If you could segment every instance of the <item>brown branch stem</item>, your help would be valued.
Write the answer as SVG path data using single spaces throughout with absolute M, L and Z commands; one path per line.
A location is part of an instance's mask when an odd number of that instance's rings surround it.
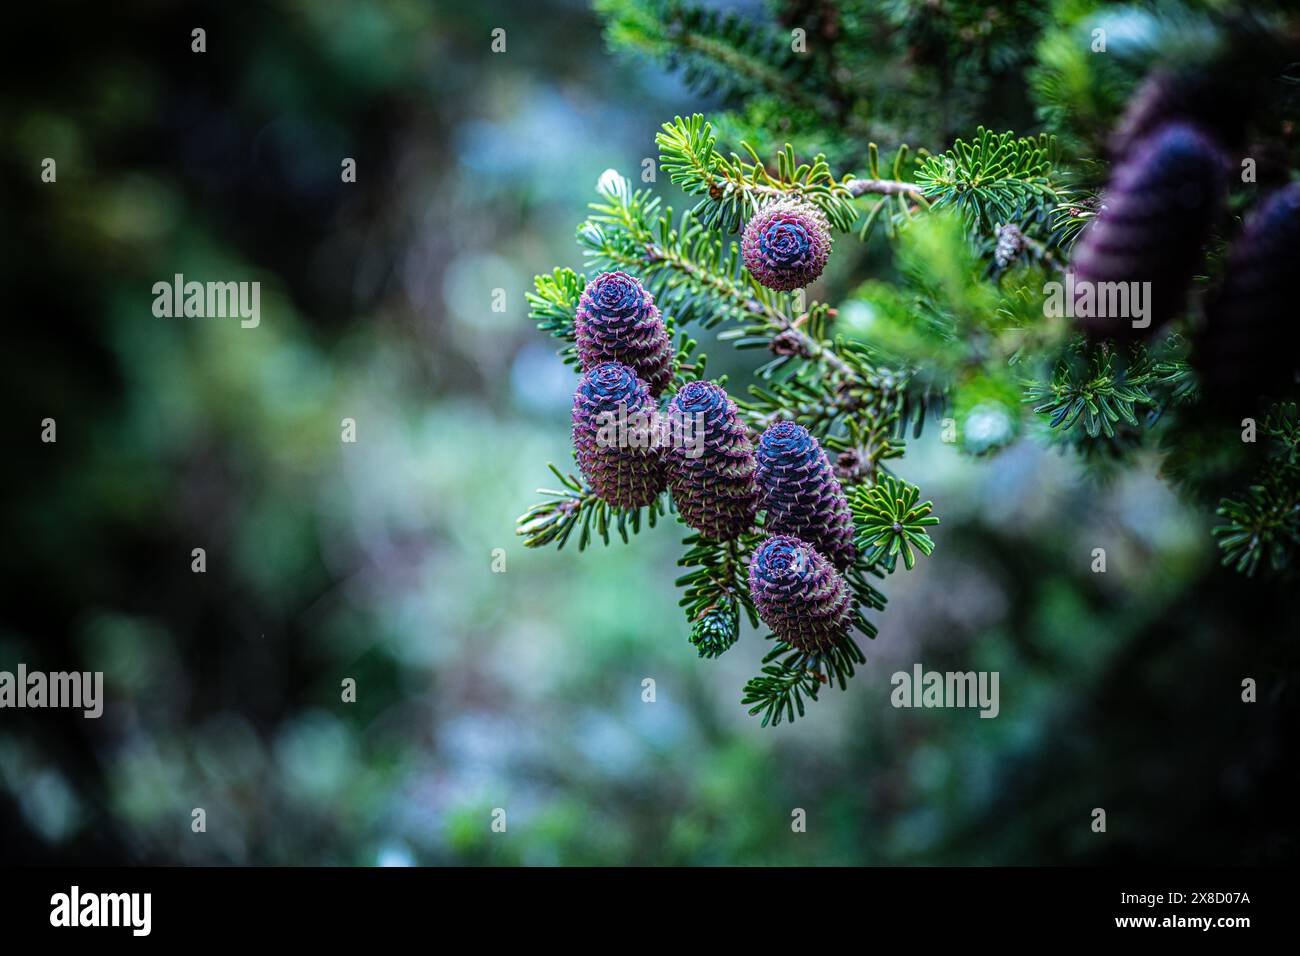
M 919 200 L 924 198 L 919 188 L 913 184 L 895 180 L 854 178 L 847 180 L 844 184 L 852 196 L 857 197 L 869 194 L 875 194 L 887 196 L 904 195 Z

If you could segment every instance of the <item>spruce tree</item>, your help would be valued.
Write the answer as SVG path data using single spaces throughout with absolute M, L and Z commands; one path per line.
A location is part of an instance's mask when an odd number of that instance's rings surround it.
M 875 638 L 884 579 L 932 552 L 935 506 L 893 469 L 909 441 L 937 424 L 955 453 L 987 458 L 1039 431 L 1091 469 L 1125 467 L 1142 447 L 1164 455 L 1167 476 L 1196 501 L 1216 487 L 1221 559 L 1245 574 L 1293 575 L 1300 560 L 1300 469 L 1294 312 L 1283 287 L 1300 228 L 1291 180 L 1300 172 L 1295 126 L 1300 15 L 1280 1 L 1240 10 L 1196 1 L 1116 12 L 1093 0 L 1025 0 L 992 6 L 969 0 L 789 0 L 772 4 L 770 19 L 748 19 L 679 0 L 598 0 L 612 47 L 678 68 L 693 87 L 724 104 L 714 115 L 669 118 L 655 134 L 659 172 L 695 203 L 679 215 L 656 192 L 610 170 L 577 233 L 586 274 L 562 267 L 536 278 L 531 315 L 580 372 L 608 360 L 632 365 L 661 411 L 703 408 L 715 428 L 694 464 L 663 427 L 635 496 L 610 496 L 567 468 L 551 467 L 565 485 L 519 519 L 529 547 L 628 537 L 676 509 L 687 528 L 679 587 L 690 639 L 702 657 L 717 657 L 738 641 L 742 619 L 774 631 L 761 673 L 747 684 L 743 703 L 766 724 L 795 719 L 831 683 L 842 687 L 865 658 L 854 636 Z M 745 394 L 709 378 L 693 329 L 766 356 Z M 620 469 L 632 458 L 581 445 L 578 462 L 610 461 Z M 1258 419 L 1259 449 L 1241 449 L 1242 420 Z M 1210 466 L 1199 452 L 1210 442 L 1230 449 Z

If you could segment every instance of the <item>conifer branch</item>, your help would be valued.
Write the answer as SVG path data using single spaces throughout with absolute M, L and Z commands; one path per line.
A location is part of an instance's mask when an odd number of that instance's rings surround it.
M 665 308 L 673 310 L 682 321 L 696 321 L 706 328 L 729 318 L 752 322 L 736 335 L 737 347 L 770 346 L 778 335 L 789 333 L 786 343 L 795 343 L 792 352 L 813 360 L 849 381 L 859 381 L 858 369 L 822 337 L 810 333 L 823 331 L 832 310 L 822 303 L 812 302 L 798 318 L 791 315 L 792 296 L 767 289 L 758 284 L 741 264 L 736 244 L 702 225 L 691 212 L 684 214 L 674 229 L 671 209 L 661 209 L 659 200 L 643 190 L 633 191 L 625 177 L 606 174 L 599 187 L 604 202 L 592 204 L 593 213 L 579 229 L 579 239 L 597 268 L 629 270 L 639 274 Z
M 641 530 L 643 511 L 647 526 L 652 527 L 665 512 L 662 498 L 643 508 L 630 509 L 614 507 L 603 501 L 575 476 L 562 474 L 552 463 L 547 465 L 563 486 L 560 490 L 539 489 L 538 493 L 549 499 L 532 506 L 516 520 L 516 534 L 525 538 L 525 547 L 537 548 L 555 544 L 558 551 L 563 548 L 575 530 L 579 530 L 578 548 L 581 552 L 598 537 L 606 545 L 610 544 L 610 532 L 616 532 L 624 543 Z
M 611 393 L 649 405 L 640 332 L 652 325 L 656 397 L 671 404 L 712 396 L 710 410 L 724 408 L 729 444 L 695 470 L 667 456 L 628 478 L 646 493 L 624 498 L 618 455 L 602 460 L 585 444 L 584 473 L 616 501 L 642 502 L 666 481 L 683 523 L 736 539 L 686 538 L 678 582 L 692 642 L 701 657 L 718 657 L 737 642 L 742 616 L 781 635 L 744 691 L 744 705 L 766 725 L 795 720 L 831 682 L 843 688 L 865 656 L 849 632 L 875 637 L 872 613 L 886 606 L 878 582 L 933 552 L 934 505 L 890 469 L 928 417 L 951 416 L 960 452 L 986 457 L 1011 444 L 1036 417 L 1094 466 L 1122 461 L 1157 426 L 1166 440 L 1202 413 L 1214 379 L 1179 334 L 1180 317 L 1161 317 L 1174 328 L 1133 347 L 1113 344 L 1083 316 L 1045 307 L 1045 284 L 1073 258 L 1109 279 L 1153 274 L 1174 286 L 1233 270 L 1244 280 L 1232 301 L 1217 332 L 1235 361 L 1258 352 L 1253 329 L 1271 329 L 1291 290 L 1275 281 L 1299 243 L 1286 195 L 1236 240 L 1237 258 L 1205 264 L 1199 218 L 1169 214 L 1179 185 L 1170 160 L 1184 154 L 1210 196 L 1217 149 L 1232 137 L 1194 101 L 1213 88 L 1209 81 L 1143 98 L 1126 129 L 1159 122 L 1161 151 L 1138 150 L 1131 179 L 1112 174 L 1105 195 L 1131 209 L 1109 233 L 1090 228 L 1081 246 L 1070 244 L 1098 214 L 1103 186 L 1086 154 L 1062 163 L 1055 132 L 1073 146 L 1082 141 L 1064 103 L 1078 93 L 1065 80 L 1092 73 L 1071 45 L 1041 47 L 1055 62 L 1045 111 L 1051 131 L 1030 138 L 983 127 L 938 154 L 898 144 L 888 159 L 859 132 L 867 117 L 896 144 L 919 132 L 948 143 L 949 108 L 967 130 L 975 119 L 960 101 L 981 95 L 963 88 L 978 53 L 1019 63 L 1032 30 L 1001 30 L 984 10 L 955 9 L 925 20 L 939 49 L 918 49 L 907 3 L 885 15 L 907 41 L 907 65 L 937 72 L 938 102 L 868 68 L 871 57 L 828 47 L 794 58 L 782 32 L 675 0 L 600 0 L 611 39 L 682 67 L 689 81 L 747 103 L 714 124 L 699 113 L 665 122 L 655 136 L 661 169 L 695 204 L 679 219 L 653 195 L 608 172 L 579 234 L 593 282 L 567 269 L 539 277 L 527 300 L 538 327 L 560 340 L 565 361 L 576 363 L 575 313 L 582 298 L 583 362 L 589 377 L 617 358 L 611 392 L 579 391 L 594 406 Z M 1267 459 L 1244 490 L 1221 499 L 1216 533 L 1224 562 L 1249 575 L 1266 566 L 1288 572 L 1300 556 L 1300 425 L 1292 407 L 1266 418 Z M 571 475 L 520 519 L 520 533 L 534 546 L 636 532 L 641 512 L 610 509 Z M 879 227 L 894 241 L 890 274 L 863 282 L 837 307 L 803 299 L 834 253 L 833 229 L 867 238 Z M 748 397 L 728 396 L 718 383 L 699 386 L 707 362 L 685 330 L 694 322 L 741 350 L 763 350 Z M 598 307 L 594 271 L 617 271 L 640 298 L 630 304 L 615 294 Z M 1277 398 L 1294 383 L 1294 362 L 1279 358 L 1263 394 Z M 791 492 L 777 467 L 789 441 L 799 481 Z M 943 111 L 937 120 L 882 106 L 881 100 Z M 588 331 L 603 322 L 606 350 L 588 349 Z M 782 25 L 809 23 L 807 10 L 791 8 Z M 841 24 L 829 14 L 817 21 L 828 40 Z M 647 522 L 664 513 L 662 494 L 648 509 Z M 796 552 L 809 577 L 791 577 Z
M 747 142 L 739 145 L 750 154 L 748 162 L 733 152 L 729 157 L 717 151 L 712 125 L 699 113 L 687 120 L 679 116 L 664 125 L 655 138 L 660 151 L 660 165 L 688 195 L 705 195 L 692 212 L 705 226 L 733 233 L 767 200 L 789 198 L 815 205 L 837 229 L 849 230 L 857 216 L 847 184 L 836 182 L 823 155 L 818 155 L 811 164 L 798 164 L 789 144 L 778 154 L 775 173 L 771 173 Z
M 933 506 L 931 501 L 921 502 L 919 490 L 913 485 L 888 473 L 881 473 L 873 484 L 856 488 L 850 503 L 858 534 L 856 542 L 865 563 L 892 573 L 900 556 L 909 571 L 915 566 L 915 551 L 927 556 L 933 552 L 934 543 L 925 528 L 939 524 L 939 519 L 932 514 Z
M 1248 576 L 1254 576 L 1261 566 L 1279 573 L 1293 566 L 1300 551 L 1300 469 L 1290 463 L 1281 463 L 1265 470 L 1262 480 L 1248 488 L 1245 494 L 1237 498 L 1224 499 L 1216 511 L 1217 515 L 1226 520 L 1212 531 L 1223 554 L 1222 563 Z
M 634 191 L 626 178 L 610 171 L 597 187 L 603 201 L 591 204 L 592 213 L 578 229 L 578 239 L 593 266 L 601 270 L 627 270 L 639 275 L 665 311 L 670 311 L 683 323 L 697 322 L 706 329 L 727 320 L 759 320 L 778 329 L 788 324 L 788 297 L 759 286 L 742 266 L 737 246 L 701 224 L 689 211 L 674 225 L 671 208 L 663 209 L 659 199 L 643 189 Z
M 1212 530 L 1222 554 L 1222 563 L 1248 576 L 1254 576 L 1262 566 L 1276 573 L 1291 571 L 1300 561 L 1300 407 L 1293 400 L 1272 405 L 1260 426 L 1260 437 L 1266 439 L 1268 457 L 1256 481 L 1241 494 L 1221 501 L 1215 513 L 1225 521 Z
M 846 434 L 828 437 L 823 443 L 829 452 L 839 452 L 835 463 L 837 476 L 844 482 L 852 485 L 874 482 L 888 461 L 902 456 L 904 452 L 903 444 L 896 436 L 898 410 L 895 406 L 889 410 L 879 411 L 865 418 L 849 417 L 845 419 Z
M 1145 353 L 1139 349 L 1135 351 L 1129 364 L 1121 365 L 1111 349 L 1089 346 L 1077 340 L 1057 364 L 1049 381 L 1027 383 L 1024 402 L 1035 403 L 1033 412 L 1046 416 L 1050 427 L 1066 433 L 1079 422 L 1089 438 L 1114 437 L 1116 424 L 1122 422 L 1138 428 L 1137 406 L 1156 403 L 1148 387 L 1153 377 L 1144 365 Z
M 777 639 L 773 648 L 764 658 L 761 674 L 746 683 L 741 702 L 751 716 L 762 715 L 761 726 L 778 725 L 783 721 L 791 722 L 806 714 L 806 701 L 816 701 L 822 688 L 833 683 L 843 691 L 855 673 L 855 665 L 865 664 L 866 657 L 851 636 L 846 635 L 827 652 L 816 654 L 805 652 Z
M 606 32 L 611 42 L 683 70 L 687 83 L 702 91 L 732 97 L 767 95 L 790 107 L 806 110 L 832 120 L 840 110 L 836 102 L 822 91 L 835 88 L 812 58 L 793 52 L 787 33 L 744 20 L 733 13 L 724 13 L 681 0 L 596 0 L 596 7 L 606 21 Z
M 981 126 L 970 143 L 959 138 L 947 152 L 928 157 L 918 166 L 915 179 L 925 197 L 936 207 L 951 207 L 958 211 L 972 231 L 991 233 L 999 223 L 1015 223 L 1025 230 L 1027 222 L 1045 220 L 1061 206 L 1068 193 L 1052 179 L 1058 153 L 1057 141 L 1046 133 L 1035 138 L 1017 137 L 1011 131 L 995 134 Z
M 535 292 L 525 293 L 530 307 L 530 316 L 541 331 L 561 340 L 564 344 L 559 353 L 564 363 L 577 366 L 578 360 L 574 323 L 577 305 L 586 281 L 584 277 L 567 268 L 557 268 L 549 275 L 535 276 Z
M 750 535 L 738 540 L 720 542 L 695 534 L 685 539 L 686 552 L 678 561 L 678 566 L 693 569 L 677 579 L 676 585 L 685 590 L 680 602 L 691 625 L 690 639 L 702 657 L 715 658 L 732 646 L 739 636 L 740 616 L 742 609 L 753 627 L 758 627 L 759 620 L 748 588 L 746 554 L 752 550 L 757 536 Z

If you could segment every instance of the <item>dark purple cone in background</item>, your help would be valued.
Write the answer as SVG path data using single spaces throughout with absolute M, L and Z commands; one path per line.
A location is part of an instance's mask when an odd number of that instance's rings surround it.
M 650 293 L 645 290 L 637 279 L 622 272 L 600 274 L 586 286 L 579 300 L 575 315 L 576 344 L 582 368 L 588 371 L 605 362 L 618 362 L 629 367 L 648 384 L 653 395 L 658 396 L 671 380 L 675 355 L 666 327 Z
M 828 560 L 812 546 L 796 537 L 777 534 L 764 540 L 755 550 L 750 560 L 749 577 L 750 591 L 760 618 L 782 640 L 801 650 L 810 653 L 829 650 L 847 633 L 852 617 L 850 594 L 845 581 Z
M 1222 287 L 1207 306 L 1205 323 L 1196 340 L 1193 359 L 1200 374 L 1207 403 L 1221 406 L 1230 415 L 1250 413 L 1257 395 L 1276 395 L 1293 385 L 1300 360 L 1300 326 L 1297 322 L 1297 294 L 1293 283 L 1300 270 L 1300 183 L 1294 183 L 1270 196 L 1248 220 L 1244 230 L 1232 247 Z
M 627 367 L 617 363 L 604 363 L 587 372 L 575 393 L 572 415 L 572 434 L 580 472 L 595 494 L 612 506 L 634 508 L 649 504 L 665 488 L 666 478 L 658 438 L 658 417 L 655 403 L 647 385 Z
M 1076 243 L 1072 264 L 1076 293 L 1074 307 L 1078 322 L 1092 335 L 1128 340 L 1148 336 L 1183 309 L 1190 281 L 1202 257 L 1202 248 L 1219 212 L 1225 185 L 1227 158 L 1214 141 L 1192 125 L 1172 122 L 1135 145 L 1113 175 L 1105 194 L 1103 210 Z M 1086 288 L 1096 292 L 1099 283 L 1125 283 L 1146 283 L 1152 284 L 1143 291 L 1144 327 L 1134 327 L 1133 300 L 1126 315 L 1082 316 Z
M 678 512 L 686 523 L 705 536 L 718 540 L 729 540 L 752 528 L 757 505 L 756 464 L 752 443 L 735 404 L 720 386 L 704 381 L 687 383 L 670 401 L 665 418 L 669 441 L 666 456 L 669 469 L 669 484 Z
M 761 507 L 766 509 L 765 529 L 772 533 L 793 535 L 814 545 L 842 572 L 856 559 L 852 518 L 847 500 L 824 451 L 807 429 L 793 422 L 783 421 L 771 425 L 760 438 L 757 453 L 757 474 Z
M 1243 91 L 1236 85 L 1224 81 L 1223 75 L 1204 69 L 1186 72 L 1156 71 L 1150 74 L 1137 89 L 1120 122 L 1112 133 L 1109 145 L 1110 155 L 1117 160 L 1124 160 L 1135 145 L 1167 123 L 1178 121 L 1198 126 L 1226 147 L 1237 148 L 1243 138 L 1249 110 L 1242 108 Z
M 807 286 L 820 276 L 829 258 L 832 241 L 826 217 L 813 205 L 780 199 L 765 205 L 756 212 L 744 229 L 741 246 L 743 263 L 759 283 L 775 291 L 789 291 Z

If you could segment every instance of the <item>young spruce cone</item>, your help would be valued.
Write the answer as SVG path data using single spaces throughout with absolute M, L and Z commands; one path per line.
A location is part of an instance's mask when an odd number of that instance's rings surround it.
M 739 606 L 734 598 L 720 604 L 708 607 L 697 617 L 692 626 L 690 640 L 702 658 L 716 658 L 730 648 L 737 640 L 739 629 Z
M 744 264 L 759 283 L 775 291 L 789 291 L 807 286 L 820 276 L 830 255 L 832 241 L 826 217 L 814 206 L 793 200 L 778 200 L 761 207 L 745 226 L 741 245 Z
M 756 465 L 753 447 L 735 404 L 721 387 L 705 381 L 693 381 L 682 387 L 669 403 L 666 417 L 669 445 L 666 455 L 669 483 L 678 512 L 686 523 L 707 537 L 719 540 L 729 540 L 748 530 L 753 524 L 758 494 L 754 478 Z
M 666 477 L 658 440 L 658 419 L 656 407 L 647 385 L 626 366 L 611 362 L 597 366 L 586 373 L 575 394 L 572 415 L 572 434 L 580 472 L 596 495 L 609 504 L 623 508 L 636 508 L 651 503 L 666 486 Z
M 793 422 L 783 421 L 771 425 L 760 437 L 757 454 L 757 475 L 762 506 L 767 511 L 765 527 L 770 533 L 796 536 L 812 544 L 830 559 L 839 570 L 844 571 L 856 558 L 852 517 L 846 497 L 823 450 L 807 429 Z
M 1300 257 L 1300 183 L 1294 183 L 1270 196 L 1250 219 L 1232 249 L 1223 284 L 1206 309 L 1206 321 L 1195 344 L 1194 361 L 1200 373 L 1207 402 L 1244 414 L 1252 409 L 1242 406 L 1259 395 L 1276 395 L 1292 386 L 1299 361 L 1300 334 L 1294 321 L 1295 293 L 1291 285 Z
M 801 650 L 811 653 L 829 650 L 848 632 L 852 611 L 849 590 L 843 578 L 815 548 L 795 536 L 777 535 L 764 540 L 754 551 L 749 568 L 750 591 L 760 617 L 778 638 Z
M 1106 192 L 1104 208 L 1079 240 L 1074 253 L 1075 315 L 1090 334 L 1125 339 L 1151 334 L 1183 308 L 1189 284 L 1201 258 L 1202 248 L 1219 209 L 1224 189 L 1226 158 L 1217 145 L 1196 127 L 1183 123 L 1169 123 L 1135 145 L 1115 172 Z M 1104 295 L 1100 283 L 1123 283 L 1126 290 L 1137 288 L 1129 284 L 1150 282 L 1141 294 L 1145 314 L 1139 318 L 1131 291 L 1123 297 L 1128 301 L 1127 315 L 1096 315 L 1097 310 L 1111 312 L 1119 297 Z M 1102 308 L 1107 299 L 1111 308 Z
M 622 272 L 600 274 L 585 288 L 579 300 L 575 317 L 576 342 L 582 369 L 588 371 L 605 362 L 618 362 L 628 366 L 649 386 L 652 394 L 658 396 L 671 380 L 675 354 L 668 332 L 651 295 L 638 280 Z

